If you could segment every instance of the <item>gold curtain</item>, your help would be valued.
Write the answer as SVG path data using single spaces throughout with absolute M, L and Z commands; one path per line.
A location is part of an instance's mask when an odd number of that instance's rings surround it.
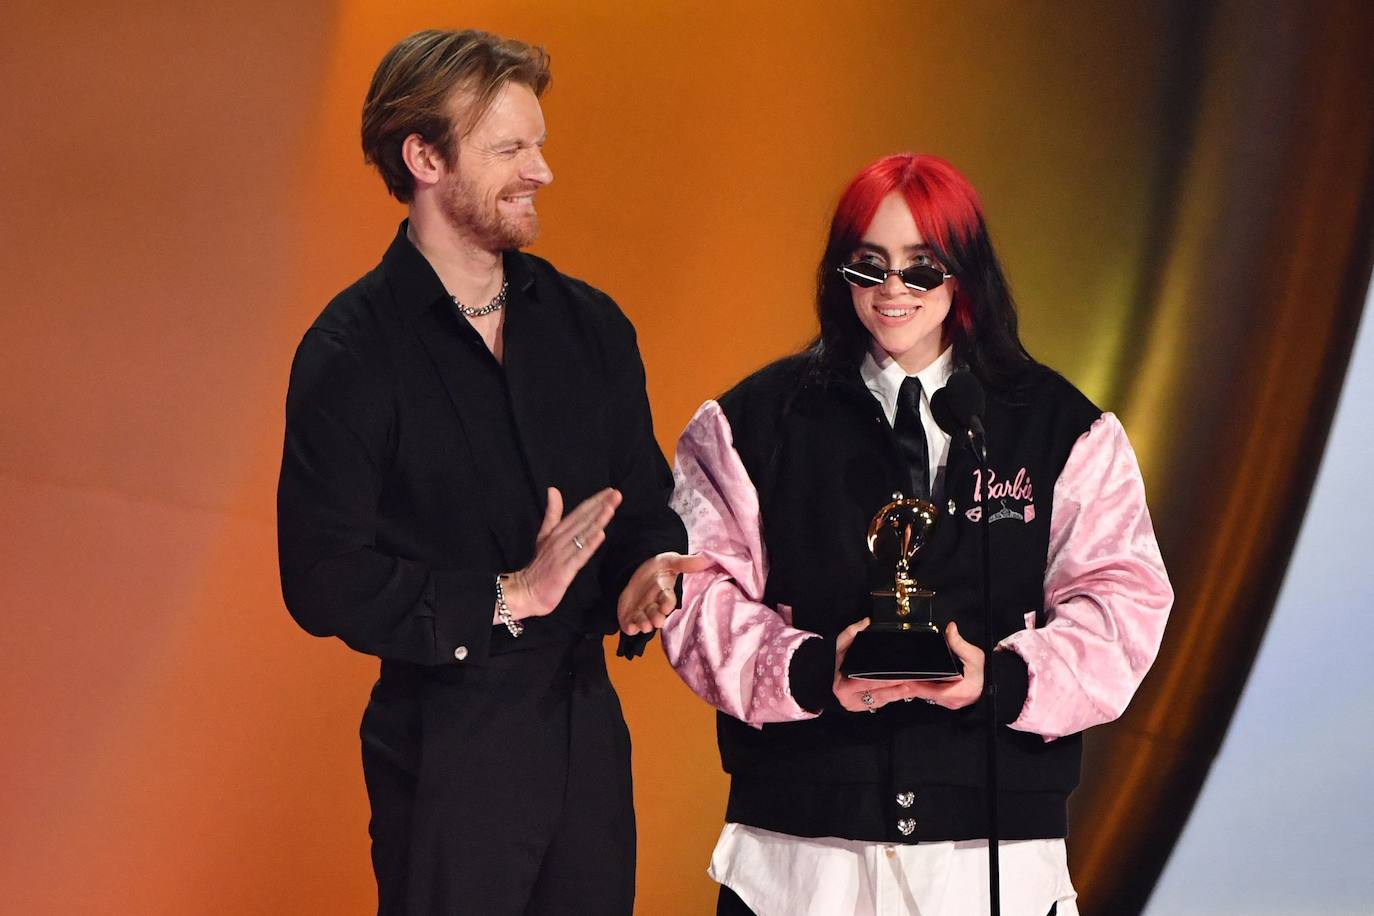
M 1152 513 L 1179 599 L 1158 662 L 1123 721 L 1089 738 L 1084 782 L 1074 798 L 1073 872 L 1088 913 L 1134 913 L 1144 907 L 1218 751 L 1264 632 L 1312 487 L 1369 280 L 1374 222 L 1374 70 L 1369 59 L 1374 7 L 1362 3 L 1222 2 L 1205 13 L 1186 144 L 1177 157 L 1172 203 L 1163 209 L 1156 250 L 1141 285 L 1134 350 L 1121 362 L 1117 397 L 1149 477 Z

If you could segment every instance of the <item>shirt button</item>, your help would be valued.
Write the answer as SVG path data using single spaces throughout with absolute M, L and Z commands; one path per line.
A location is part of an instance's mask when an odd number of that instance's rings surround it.
M 909 836 L 916 830 L 916 823 L 915 819 L 909 818 L 899 819 L 896 826 L 903 836 Z
M 896 801 L 899 806 L 903 808 L 910 808 L 914 802 L 914 792 L 907 792 L 899 793 L 896 797 Z
M 885 854 L 887 858 L 891 859 L 895 858 L 897 854 L 894 846 L 889 845 L 885 847 Z
M 468 650 L 466 646 L 461 645 L 454 649 L 454 658 L 459 661 L 462 661 L 466 659 L 468 655 Z

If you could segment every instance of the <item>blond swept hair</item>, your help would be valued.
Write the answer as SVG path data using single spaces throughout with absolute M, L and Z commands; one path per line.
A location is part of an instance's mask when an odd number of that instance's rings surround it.
M 402 156 L 402 144 L 413 133 L 438 150 L 446 162 L 452 164 L 457 140 L 480 119 L 504 85 L 512 81 L 527 86 L 539 97 L 550 83 L 550 58 L 542 47 L 476 30 L 424 30 L 404 38 L 388 51 L 374 73 L 362 110 L 361 138 L 365 161 L 376 167 L 391 194 L 402 203 L 410 203 L 414 192 L 414 180 Z M 451 123 L 448 105 L 455 89 L 472 94 L 461 124 Z

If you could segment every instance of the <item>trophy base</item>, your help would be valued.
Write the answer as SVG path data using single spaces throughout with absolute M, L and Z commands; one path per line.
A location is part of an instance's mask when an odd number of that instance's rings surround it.
M 962 668 L 939 631 L 932 629 L 916 629 L 904 631 L 870 629 L 858 633 L 846 654 L 840 669 L 841 673 L 850 678 L 864 680 L 956 680 L 962 677 Z

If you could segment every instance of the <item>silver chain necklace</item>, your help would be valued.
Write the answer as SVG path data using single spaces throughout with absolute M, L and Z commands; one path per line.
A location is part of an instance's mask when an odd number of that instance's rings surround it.
M 491 299 L 487 305 L 480 307 L 471 307 L 463 305 L 455 295 L 450 297 L 461 314 L 469 318 L 481 317 L 500 310 L 506 305 L 508 281 L 503 280 L 502 286 L 496 295 Z

